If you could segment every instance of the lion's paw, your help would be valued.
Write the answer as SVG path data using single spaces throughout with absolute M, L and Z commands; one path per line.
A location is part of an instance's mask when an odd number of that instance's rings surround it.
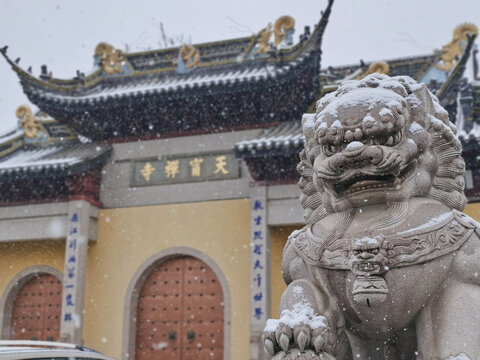
M 328 357 L 319 357 L 322 352 L 330 353 L 334 350 L 336 343 L 336 334 L 329 325 L 325 316 L 315 315 L 312 311 L 308 312 L 295 310 L 284 310 L 280 319 L 269 319 L 263 335 L 263 339 L 265 350 L 276 359 L 328 359 Z M 292 357 L 296 353 L 301 353 L 303 357 Z M 279 356 L 283 353 L 284 357 Z
M 298 349 L 292 349 L 287 352 L 282 351 L 276 354 L 271 360 L 335 360 L 335 357 L 325 352 L 317 353 L 311 350 L 301 351 Z

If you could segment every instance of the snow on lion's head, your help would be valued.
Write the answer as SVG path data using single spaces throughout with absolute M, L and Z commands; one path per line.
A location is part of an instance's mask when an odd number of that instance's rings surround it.
M 405 202 L 412 197 L 427 197 L 435 199 L 454 209 L 463 210 L 467 200 L 463 193 L 465 164 L 461 156 L 461 145 L 455 134 L 457 128 L 448 120 L 448 114 L 440 105 L 437 99 L 425 86 L 406 76 L 391 77 L 374 73 L 361 80 L 344 82 L 336 91 L 327 95 L 318 101 L 316 114 L 305 114 L 302 120 L 306 148 L 300 153 L 301 162 L 298 167 L 301 177 L 299 185 L 303 193 L 301 200 L 305 211 L 306 223 L 314 223 L 329 213 L 343 211 L 369 204 L 391 204 Z

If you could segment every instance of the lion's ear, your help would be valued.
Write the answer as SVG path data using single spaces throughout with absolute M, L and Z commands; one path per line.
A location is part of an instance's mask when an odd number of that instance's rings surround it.
M 311 159 L 316 157 L 311 156 L 308 146 L 300 153 L 300 162 L 297 167 L 297 170 L 301 176 L 298 185 L 302 193 L 300 197 L 300 201 L 304 211 L 304 220 L 307 225 L 312 224 L 320 220 L 326 216 L 326 211 L 323 205 L 322 196 L 322 192 L 318 191 L 313 181 L 313 164 Z
M 451 124 L 448 113 L 440 104 L 436 96 L 432 94 L 431 93 L 432 96 L 434 108 L 435 115 L 434 116 L 442 121 L 446 124 L 450 126 Z
M 430 93 L 424 84 L 418 84 L 414 89 L 412 93 L 406 97 L 411 113 L 411 120 L 412 124 L 414 121 L 421 125 L 424 129 L 428 129 L 431 126 L 430 121 L 428 114 L 434 114 L 435 107 Z
M 315 114 L 310 114 L 308 113 L 303 115 L 302 120 L 302 125 L 303 133 L 305 137 L 306 147 L 311 148 L 312 148 L 316 145 L 315 132 Z

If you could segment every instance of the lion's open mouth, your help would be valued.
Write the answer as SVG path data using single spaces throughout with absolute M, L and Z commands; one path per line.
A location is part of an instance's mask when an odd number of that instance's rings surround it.
M 350 194 L 368 190 L 379 189 L 386 189 L 384 188 L 392 189 L 402 184 L 413 175 L 415 168 L 415 162 L 412 162 L 399 173 L 398 177 L 392 174 L 382 175 L 378 175 L 358 174 L 344 181 L 337 182 L 333 186 L 333 188 L 338 195 L 350 195 Z
M 376 175 L 360 175 L 350 179 L 344 182 L 335 184 L 333 189 L 339 194 L 348 194 L 359 191 L 363 190 L 376 188 L 389 187 L 394 183 L 395 177 L 391 175 L 380 176 Z

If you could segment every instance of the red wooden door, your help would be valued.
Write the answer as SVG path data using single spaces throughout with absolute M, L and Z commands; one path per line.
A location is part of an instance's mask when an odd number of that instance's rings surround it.
M 60 333 L 60 324 L 62 293 L 62 282 L 53 275 L 45 274 L 40 274 L 25 284 L 18 294 L 14 302 L 13 306 L 11 328 L 11 339 L 26 340 L 58 340 Z
M 211 269 L 201 260 L 188 256 L 183 256 L 168 260 L 158 265 L 147 278 L 139 294 L 137 318 L 136 347 L 136 360 L 158 359 L 193 360 L 223 360 L 223 340 L 224 312 L 223 293 L 217 277 Z

